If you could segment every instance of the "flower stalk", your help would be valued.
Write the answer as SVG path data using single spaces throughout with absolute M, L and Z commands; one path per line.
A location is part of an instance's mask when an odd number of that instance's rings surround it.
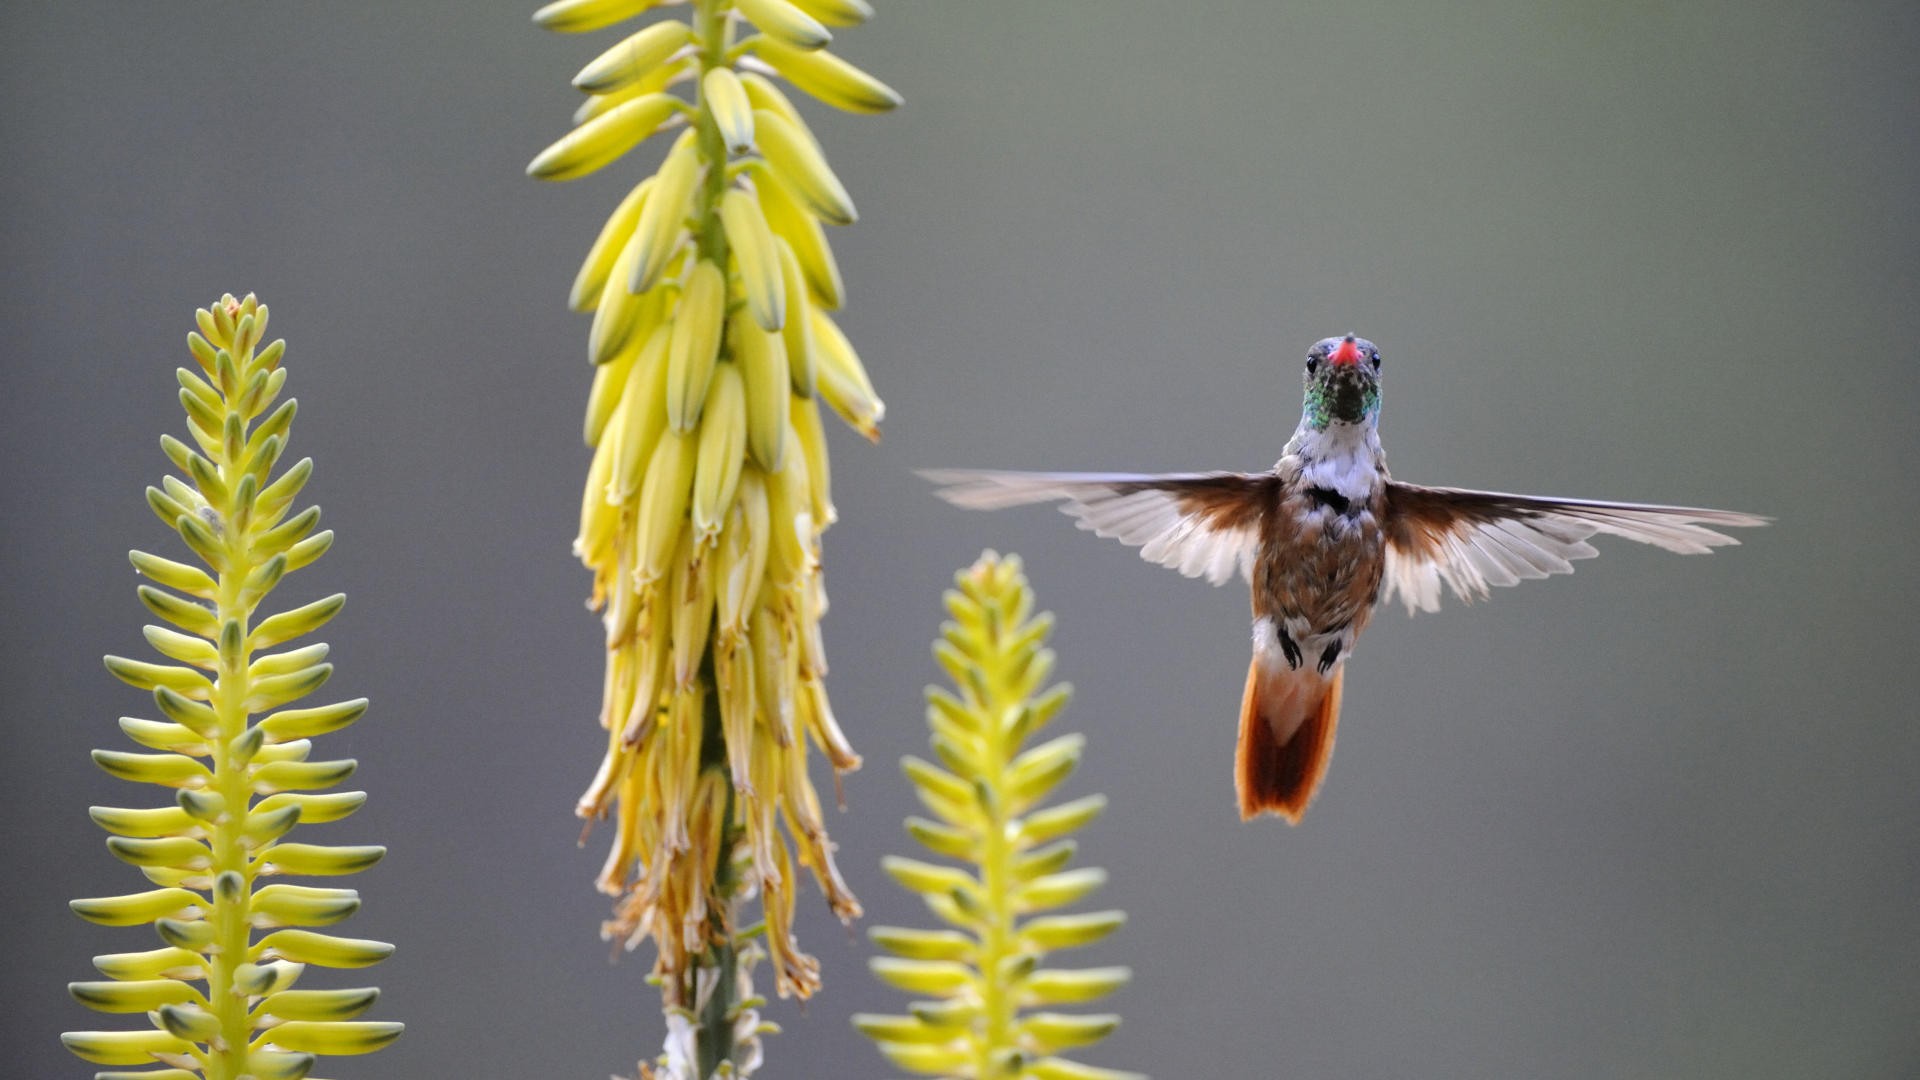
M 1033 615 L 1033 596 L 1018 559 L 986 552 L 944 597 L 951 616 L 933 650 L 956 690 L 927 689 L 931 744 L 939 763 L 908 757 L 902 765 L 933 818 L 909 817 L 906 830 L 930 852 L 966 866 L 894 857 L 883 862 L 890 876 L 922 899 L 950 929 L 931 931 L 880 926 L 871 937 L 891 955 L 870 962 L 880 980 L 924 998 L 903 1015 L 858 1014 L 853 1021 L 895 1066 L 911 1072 L 973 1080 L 1140 1080 L 1135 1074 L 1090 1066 L 1059 1056 L 1067 1050 L 1096 1042 L 1118 1026 L 1119 1016 L 1023 1010 L 1095 1002 L 1129 979 L 1127 968 L 1055 969 L 1041 966 L 1051 952 L 1101 941 L 1125 922 L 1121 911 L 1051 914 L 1093 892 L 1107 880 L 1103 869 L 1067 869 L 1077 848 L 1068 835 L 1103 811 L 1106 799 L 1096 794 L 1045 807 L 1041 803 L 1075 770 L 1086 741 L 1066 734 L 1029 748 L 1026 744 L 1061 710 L 1071 691 L 1064 683 L 1044 689 L 1055 660 L 1045 643 L 1053 624 L 1051 614 Z
M 662 18 L 629 35 L 583 68 L 573 83 L 586 94 L 572 129 L 528 165 L 537 179 L 569 180 L 610 165 L 656 133 L 673 135 L 658 168 L 639 182 L 608 218 L 575 279 L 569 303 L 592 316 L 587 350 L 595 371 L 583 433 L 593 451 L 574 550 L 594 575 L 590 604 L 603 615 L 607 658 L 600 716 L 608 746 L 576 812 L 590 821 L 612 819 L 614 842 L 596 884 L 616 901 L 603 933 L 632 947 L 651 940 L 670 1031 L 662 1068 L 675 1077 L 746 1074 L 760 1052 L 741 1020 L 753 1015 L 745 968 L 766 954 L 779 995 L 807 997 L 819 986 L 819 967 L 791 935 L 797 864 L 810 871 L 843 921 L 861 910 L 839 874 L 808 765 L 810 743 L 838 774 L 860 764 L 828 705 L 819 621 L 827 606 L 819 561 L 820 534 L 833 520 L 822 404 L 874 439 L 884 408 L 835 318 L 845 291 L 822 225 L 853 222 L 854 205 L 777 78 L 839 108 L 878 113 L 899 103 L 892 90 L 825 50 L 833 31 L 870 16 L 865 0 L 692 0 L 683 19 Z M 659 7 L 650 0 L 557 0 L 534 15 L 539 24 L 564 33 L 600 29 Z M 738 925 L 757 894 L 762 925 L 751 948 Z
M 72 1032 L 62 1037 L 71 1051 L 89 1061 L 110 1066 L 165 1065 L 164 1071 L 98 1075 L 230 1080 L 304 1077 L 319 1055 L 367 1053 L 398 1038 L 402 1024 L 357 1020 L 374 1002 L 377 989 L 294 990 L 307 965 L 358 968 L 384 960 L 393 946 L 312 932 L 350 917 L 360 904 L 354 890 L 279 884 L 256 887 L 261 877 L 349 875 L 381 859 L 384 847 L 312 845 L 283 839 L 296 824 L 338 821 L 365 802 L 363 792 L 320 793 L 353 774 L 354 760 L 308 761 L 312 738 L 355 723 L 368 707 L 364 698 L 319 707 L 285 708 L 327 682 L 326 644 L 263 652 L 319 629 L 343 607 L 340 594 L 256 620 L 260 605 L 284 577 L 320 557 L 332 545 L 331 531 L 315 532 L 319 508 L 288 514 L 313 467 L 307 458 L 269 479 L 286 445 L 296 402 L 272 407 L 285 383 L 284 340 L 261 347 L 270 314 L 254 297 L 228 297 L 198 313 L 199 331 L 187 339 L 199 370 L 177 370 L 193 446 L 163 435 L 161 449 L 192 483 L 168 475 L 147 501 L 207 569 L 140 551 L 129 553 L 134 569 L 155 583 L 138 588 L 142 604 L 171 627 L 148 625 L 145 638 L 171 665 L 107 656 L 108 671 L 152 696 L 163 720 L 121 719 L 125 734 L 154 753 L 95 751 L 94 760 L 114 777 L 175 788 L 176 806 L 152 809 L 92 808 L 114 855 L 138 868 L 158 888 L 142 893 L 72 902 L 76 914 L 107 926 L 153 925 L 165 948 L 95 958 L 107 981 L 71 983 L 73 996 L 103 1013 L 147 1013 L 152 1031 Z

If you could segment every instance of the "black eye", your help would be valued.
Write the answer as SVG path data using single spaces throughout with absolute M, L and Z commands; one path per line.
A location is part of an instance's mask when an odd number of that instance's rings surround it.
M 1316 373 L 1321 359 L 1316 355 L 1310 355 L 1307 360 L 1306 369 L 1309 374 Z
M 1376 371 L 1381 367 L 1381 358 L 1377 350 L 1370 353 L 1370 358 L 1372 366 Z

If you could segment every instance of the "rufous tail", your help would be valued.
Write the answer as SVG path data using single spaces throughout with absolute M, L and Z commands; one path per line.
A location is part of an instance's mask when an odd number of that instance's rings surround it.
M 1250 668 L 1243 699 L 1236 756 L 1236 787 L 1243 821 L 1271 811 L 1297 824 L 1320 785 L 1332 754 L 1341 699 L 1342 668 L 1327 677 L 1309 669 L 1268 671 L 1256 656 Z

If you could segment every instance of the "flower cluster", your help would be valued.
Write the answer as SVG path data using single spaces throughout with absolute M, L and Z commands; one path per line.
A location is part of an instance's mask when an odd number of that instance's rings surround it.
M 256 888 L 261 878 L 345 875 L 367 868 L 385 853 L 378 846 L 325 846 L 284 840 L 295 824 L 336 821 L 364 803 L 362 792 L 322 793 L 355 772 L 353 760 L 310 761 L 311 738 L 344 728 L 366 712 L 364 698 L 316 707 L 286 708 L 329 680 L 326 644 L 263 652 L 319 629 L 343 607 L 341 594 L 258 619 L 259 607 L 285 576 L 320 557 L 332 545 L 331 531 L 315 532 L 319 508 L 289 513 L 313 467 L 307 458 L 271 477 L 286 445 L 295 401 L 272 408 L 286 380 L 283 340 L 262 347 L 269 311 L 250 295 L 202 309 L 188 343 L 198 368 L 177 371 L 193 446 L 163 435 L 162 450 L 183 475 L 147 489 L 147 502 L 206 568 L 139 551 L 129 554 L 135 569 L 153 582 L 137 590 L 144 606 L 168 626 L 146 626 L 146 640 L 172 664 L 106 657 L 109 672 L 152 695 L 162 720 L 122 718 L 120 728 L 150 753 L 95 751 L 94 761 L 115 777 L 176 789 L 176 805 L 150 809 L 92 808 L 114 855 L 138 868 L 157 887 L 140 893 L 72 902 L 81 917 L 108 926 L 152 925 L 164 947 L 94 958 L 106 981 L 71 983 L 73 996 L 103 1013 L 146 1013 L 151 1030 L 67 1033 L 67 1047 L 87 1061 L 113 1066 L 165 1064 L 166 1071 L 101 1076 L 289 1080 L 305 1076 L 318 1055 L 367 1053 L 398 1037 L 402 1024 L 355 1020 L 375 1002 L 377 989 L 293 990 L 307 965 L 358 969 L 387 957 L 393 946 L 314 932 L 351 916 L 361 903 L 355 890 L 275 883 Z
M 1118 1025 L 1117 1015 L 1050 1012 L 1047 1007 L 1096 1001 L 1128 981 L 1127 968 L 1056 969 L 1042 966 L 1049 952 L 1098 942 L 1123 925 L 1123 912 L 1050 914 L 1101 887 L 1107 875 L 1098 868 L 1067 869 L 1077 847 L 1068 835 L 1101 813 L 1106 800 L 1097 793 L 1043 808 L 1043 800 L 1075 770 L 1085 738 L 1073 733 L 1022 749 L 1064 706 L 1070 691 L 1064 684 L 1042 690 L 1053 668 L 1053 653 L 1044 646 L 1053 618 L 1033 613 L 1033 597 L 1018 559 L 988 553 L 956 577 L 957 589 L 945 595 L 950 615 L 934 651 L 958 693 L 928 688 L 931 745 L 941 764 L 908 757 L 904 768 L 933 819 L 909 817 L 906 829 L 923 847 L 964 867 L 904 858 L 886 859 L 886 872 L 924 901 L 949 930 L 876 928 L 871 936 L 892 955 L 871 961 L 879 979 L 927 999 L 915 1002 L 907 1015 L 857 1015 L 854 1022 L 895 1066 L 911 1072 L 972 1080 L 1140 1080 L 1136 1075 L 1090 1066 L 1057 1055 L 1103 1038 Z
M 573 79 L 586 96 L 570 132 L 536 157 L 527 170 L 538 179 L 571 179 L 602 169 L 656 133 L 677 132 L 660 165 L 619 204 L 593 244 L 572 288 L 571 306 L 593 314 L 587 349 L 595 370 L 584 432 L 593 453 L 574 550 L 594 574 L 591 604 L 603 612 L 607 661 L 600 721 L 607 733 L 607 752 L 577 809 L 587 819 L 614 818 L 615 840 L 597 884 L 618 899 L 606 932 L 633 945 L 650 937 L 669 1009 L 695 1008 L 701 971 L 731 965 L 733 902 L 758 889 L 778 992 L 806 997 L 819 985 L 818 963 L 800 950 L 792 935 L 796 859 L 816 876 L 834 912 L 851 919 L 860 908 L 838 873 L 807 762 L 810 739 L 837 772 L 859 765 L 828 704 L 819 621 L 826 608 L 817 545 L 833 518 L 821 402 L 873 439 L 884 408 L 834 317 L 844 289 L 822 226 L 851 223 L 855 207 L 776 77 L 839 109 L 877 113 L 899 103 L 892 90 L 826 50 L 832 27 L 859 23 L 871 13 L 863 0 L 692 0 L 686 20 L 656 20 L 605 51 Z M 656 7 L 653 0 L 558 0 L 535 14 L 539 24 L 564 33 L 599 29 Z

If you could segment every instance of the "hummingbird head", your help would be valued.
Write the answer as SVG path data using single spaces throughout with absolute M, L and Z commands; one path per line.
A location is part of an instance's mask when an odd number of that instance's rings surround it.
M 1379 352 L 1371 341 L 1348 334 L 1319 341 L 1308 352 L 1304 376 L 1305 389 L 1304 416 L 1306 426 L 1322 431 L 1332 424 L 1355 424 L 1376 422 L 1380 405 L 1381 361 Z

